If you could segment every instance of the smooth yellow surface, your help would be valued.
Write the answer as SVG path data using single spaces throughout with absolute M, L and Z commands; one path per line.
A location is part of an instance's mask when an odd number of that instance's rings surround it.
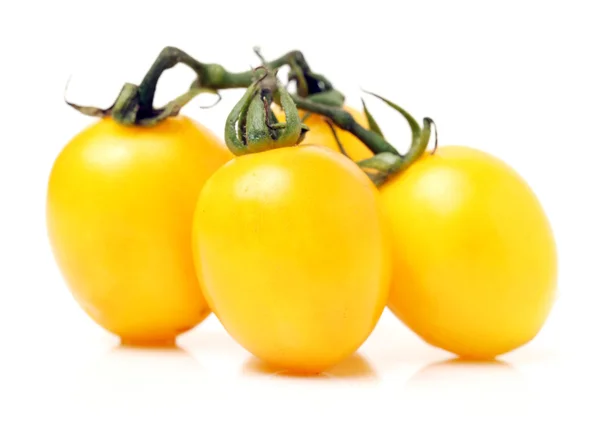
M 398 317 L 427 342 L 461 356 L 472 358 L 490 358 L 510 351 L 530 341 L 540 330 L 548 315 L 554 299 L 557 275 L 557 257 L 555 243 L 549 223 L 535 195 L 519 175 L 501 161 L 485 153 L 465 147 L 442 147 L 433 155 L 426 153 L 416 164 L 381 188 L 384 210 L 393 229 L 393 254 L 394 272 L 389 307 Z
M 305 145 L 238 157 L 220 169 L 208 180 L 199 198 L 194 225 L 194 250 L 197 269 L 201 273 L 203 290 L 210 306 L 231 336 L 252 353 L 273 366 L 295 372 L 320 372 L 350 356 L 368 338 L 387 303 L 391 273 L 390 254 L 377 190 L 363 172 L 347 158 L 324 147 Z
M 47 222 L 49 237 L 56 260 L 74 297 L 89 316 L 107 330 L 121 337 L 124 343 L 147 344 L 172 342 L 176 336 L 200 323 L 209 313 L 194 271 L 191 247 L 191 235 L 193 212 L 199 191 L 208 177 L 232 156 L 215 135 L 205 128 L 185 117 L 170 118 L 153 128 L 124 127 L 110 119 L 103 119 L 84 130 L 65 147 L 56 160 L 50 176 L 47 197 Z
M 306 134 L 305 138 L 301 144 L 308 144 L 325 146 L 337 152 L 341 152 L 331 129 L 327 123 L 325 118 L 316 114 L 311 114 L 304 122 L 310 129 Z M 359 161 L 373 156 L 373 153 L 357 138 L 349 132 L 342 130 L 334 125 L 338 138 L 349 157 L 355 161 Z M 365 128 L 368 128 L 368 122 L 363 113 L 345 105 L 344 109 L 351 114 L 356 121 Z M 279 121 L 285 121 L 285 115 L 280 109 L 274 108 L 275 113 Z M 304 117 L 307 112 L 299 110 L 300 117 Z

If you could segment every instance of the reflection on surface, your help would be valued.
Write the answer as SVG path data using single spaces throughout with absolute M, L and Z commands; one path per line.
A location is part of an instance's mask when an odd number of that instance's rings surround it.
M 413 386 L 426 385 L 432 382 L 438 383 L 445 382 L 451 383 L 455 379 L 466 381 L 476 382 L 481 380 L 488 383 L 490 379 L 508 381 L 520 378 L 520 374 L 514 367 L 507 363 L 499 360 L 479 361 L 464 360 L 459 358 L 455 358 L 447 360 L 433 363 L 419 370 L 408 382 L 408 386 Z
M 475 413 L 479 412 L 485 416 L 501 414 L 503 409 L 508 408 L 512 410 L 527 410 L 528 406 L 527 387 L 525 378 L 515 367 L 508 363 L 500 361 L 470 361 L 458 359 L 451 359 L 445 361 L 433 363 L 417 371 L 408 381 L 405 386 L 406 394 L 411 400 L 413 407 L 417 409 L 428 409 L 440 411 L 446 411 L 453 414 Z
M 462 391 L 471 389 L 476 391 L 490 389 L 496 392 L 506 389 L 517 390 L 524 385 L 524 379 L 516 368 L 508 363 L 499 360 L 481 361 L 472 361 L 455 358 L 431 364 L 421 369 L 407 381 L 407 388 L 416 390 L 420 388 L 433 389 L 440 389 L 446 387 L 453 391 L 459 386 Z
M 193 402 L 198 396 L 198 387 L 203 381 L 202 369 L 193 356 L 177 346 L 157 348 L 132 348 L 118 345 L 83 369 L 75 381 L 74 394 L 81 403 L 91 410 L 109 408 L 115 411 L 128 410 L 133 411 L 150 410 L 163 406 L 170 406 Z
M 325 372 L 313 375 L 299 374 L 294 373 L 272 367 L 256 357 L 252 356 L 248 358 L 243 367 L 242 372 L 245 375 L 264 375 L 285 377 L 292 378 L 319 379 L 377 379 L 377 375 L 374 369 L 366 358 L 358 353 L 356 353 L 351 356 L 337 365 Z

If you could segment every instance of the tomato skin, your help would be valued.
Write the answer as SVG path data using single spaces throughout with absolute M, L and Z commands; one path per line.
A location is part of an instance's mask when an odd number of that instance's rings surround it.
M 406 325 L 428 343 L 466 358 L 489 359 L 515 349 L 531 340 L 539 332 L 551 310 L 556 290 L 557 268 L 556 247 L 549 221 L 535 195 L 522 178 L 505 163 L 486 153 L 466 147 L 449 146 L 438 149 L 434 155 L 427 153 L 403 173 L 381 187 L 383 207 L 392 228 L 394 272 L 389 307 Z
M 232 156 L 215 135 L 187 117 L 175 117 L 148 128 L 123 126 L 107 117 L 87 128 L 72 139 L 55 160 L 49 179 L 47 194 L 47 229 L 55 259 L 73 296 L 86 313 L 103 328 L 121 337 L 123 343 L 140 344 L 171 343 L 176 336 L 200 323 L 209 313 L 194 271 L 190 240 L 194 206 L 201 188 L 208 177 Z
M 299 373 L 321 372 L 349 356 L 366 340 L 376 324 L 387 302 L 391 272 L 390 253 L 377 189 L 360 169 L 348 159 L 324 147 L 305 145 L 240 156 L 222 167 L 207 181 L 198 200 L 193 233 L 195 260 L 203 291 L 210 306 L 230 335 L 249 351 L 272 366 Z
M 324 117 L 316 114 L 312 114 L 303 122 L 310 128 L 301 144 L 306 145 L 316 145 L 325 146 L 337 152 L 341 152 L 330 127 Z M 349 132 L 339 128 L 334 125 L 338 138 L 349 157 L 355 161 L 358 161 L 372 157 L 373 153 L 357 138 Z M 350 113 L 357 122 L 364 127 L 368 129 L 368 122 L 364 114 L 357 110 L 344 104 L 344 110 Z M 280 109 L 274 108 L 275 113 L 279 121 L 285 121 L 285 116 Z M 307 112 L 299 110 L 300 116 L 303 117 Z

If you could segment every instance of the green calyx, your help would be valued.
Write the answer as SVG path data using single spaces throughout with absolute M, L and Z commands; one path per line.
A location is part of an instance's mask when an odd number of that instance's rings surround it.
M 232 153 L 238 156 L 251 153 L 255 153 L 282 147 L 290 147 L 300 144 L 309 128 L 301 122 L 297 108 L 291 96 L 276 77 L 276 75 L 265 67 L 260 67 L 255 71 L 262 70 L 262 75 L 251 84 L 241 99 L 234 107 L 227 118 L 225 128 L 225 142 Z M 275 102 L 281 105 L 285 115 L 286 122 L 279 122 L 270 106 Z
M 401 114 L 407 121 L 411 130 L 412 136 L 411 146 L 406 154 L 393 153 L 382 151 L 379 152 L 375 151 L 373 157 L 357 162 L 357 163 L 367 174 L 377 186 L 381 186 L 393 176 L 399 174 L 420 158 L 425 152 L 430 141 L 431 127 L 436 125 L 432 119 L 427 117 L 423 119 L 423 126 L 421 127 L 415 119 L 405 110 L 396 104 L 374 93 L 365 92 L 381 100 Z M 369 125 L 369 130 L 384 138 L 382 130 L 371 114 L 363 100 L 363 109 Z M 434 152 L 437 147 L 437 132 L 436 130 L 435 145 Z
M 104 109 L 88 106 L 83 106 L 72 103 L 65 100 L 66 103 L 84 115 L 96 117 L 111 117 L 116 121 L 123 125 L 131 126 L 135 125 L 142 126 L 152 126 L 157 124 L 167 118 L 177 116 L 182 107 L 199 94 L 209 90 L 196 89 L 192 89 L 170 102 L 160 109 L 151 109 L 149 114 L 142 113 L 140 102 L 140 94 L 138 85 L 126 83 L 123 87 L 115 102 L 111 107 Z

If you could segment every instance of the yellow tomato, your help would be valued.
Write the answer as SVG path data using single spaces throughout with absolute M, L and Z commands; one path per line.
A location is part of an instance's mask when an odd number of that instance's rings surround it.
M 306 134 L 302 144 L 320 145 L 325 146 L 337 152 L 341 152 L 331 129 L 327 123 L 326 118 L 317 114 L 311 114 L 304 122 L 310 129 Z M 372 157 L 373 153 L 357 138 L 349 132 L 334 126 L 339 140 L 349 157 L 355 161 L 360 161 L 364 159 Z M 348 106 L 344 106 L 345 110 L 350 113 L 357 122 L 364 127 L 368 129 L 368 122 L 363 113 Z M 279 121 L 285 121 L 285 116 L 280 109 L 273 107 L 275 113 Z M 305 116 L 305 111 L 299 110 L 300 116 Z
M 89 316 L 101 326 L 120 337 L 125 344 L 142 344 L 171 343 L 176 336 L 200 323 L 209 313 L 194 271 L 191 247 L 191 232 L 194 207 L 200 190 L 207 178 L 232 156 L 216 136 L 207 129 L 185 117 L 168 118 L 154 127 L 125 127 L 109 118 L 102 119 L 77 135 L 62 151 L 54 163 L 49 180 L 47 196 L 47 224 L 49 237 L 55 258 L 73 296 Z
M 549 222 L 534 193 L 517 173 L 503 162 L 488 154 L 466 147 L 442 147 L 433 155 L 427 153 L 404 172 L 381 187 L 383 208 L 392 227 L 394 272 L 389 307 L 414 332 L 431 344 L 466 358 L 482 359 L 495 357 L 525 344 L 539 332 L 549 313 L 554 300 L 557 272 L 557 257 L 555 243 Z
M 391 272 L 390 254 L 376 188 L 367 177 L 351 160 L 324 147 L 306 145 L 272 150 L 238 157 L 221 168 L 208 180 L 198 200 L 193 231 L 195 259 L 203 290 L 209 305 L 230 335 L 249 351 L 269 364 L 292 372 L 313 373 L 325 370 L 354 353 L 371 333 L 387 303 Z

